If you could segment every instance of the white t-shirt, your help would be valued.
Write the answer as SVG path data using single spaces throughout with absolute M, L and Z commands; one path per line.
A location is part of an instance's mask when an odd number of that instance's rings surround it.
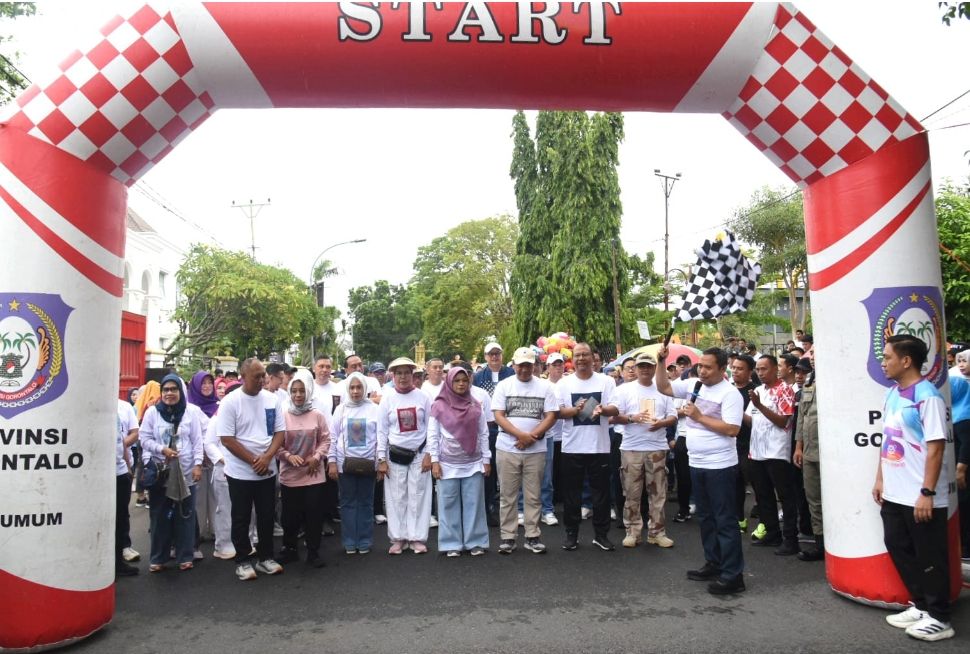
M 749 402 L 746 412 L 751 418 L 750 459 L 757 461 L 772 459 L 791 461 L 791 435 L 790 420 L 786 428 L 779 428 L 766 417 L 753 403 Z M 753 389 L 766 408 L 777 414 L 791 416 L 794 410 L 794 390 L 783 381 L 780 380 L 770 388 L 763 384 Z
M 479 387 L 474 386 L 470 386 L 470 391 L 473 397 L 480 405 L 482 407 L 486 422 L 494 422 L 494 416 L 491 407 L 491 397 L 487 391 Z
M 124 454 L 125 452 L 124 440 L 132 429 L 137 429 L 139 425 L 137 419 L 134 409 L 131 404 L 122 400 L 118 400 L 117 418 L 116 425 L 116 476 L 128 474 L 129 470 Z
M 378 458 L 387 458 L 388 443 L 411 450 L 417 450 L 425 444 L 427 435 L 427 425 L 431 402 L 421 390 L 413 389 L 405 394 L 390 388 L 380 401 L 380 418 L 378 422 Z
M 426 380 L 419 389 L 427 395 L 431 401 L 435 400 L 443 387 L 444 381 L 435 386 Z
M 645 386 L 637 381 L 623 383 L 617 390 L 615 403 L 622 415 L 630 415 L 650 411 L 656 420 L 677 416 L 673 404 L 673 399 L 660 393 L 653 384 Z M 631 423 L 624 426 L 623 437 L 620 447 L 621 451 L 656 451 L 669 449 L 666 427 L 651 431 L 649 423 Z
M 270 448 L 275 432 L 285 432 L 286 428 L 284 414 L 278 398 L 275 394 L 262 390 L 253 397 L 240 389 L 224 397 L 216 417 L 217 423 L 217 433 L 219 437 L 234 437 L 250 452 L 258 456 L 262 455 Z M 251 462 L 241 460 L 225 447 L 226 454 L 225 471 L 227 476 L 241 480 L 259 481 L 277 473 L 277 465 L 275 457 L 270 460 L 268 474 L 262 477 L 252 470 Z
M 598 418 L 585 420 L 577 416 L 563 420 L 562 452 L 572 454 L 610 453 L 610 444 L 608 417 L 602 415 Z M 613 404 L 613 395 L 616 389 L 614 379 L 601 373 L 593 373 L 589 379 L 583 380 L 575 374 L 563 377 L 556 386 L 558 391 L 560 406 L 574 407 L 580 399 L 594 397 L 602 407 Z
M 539 425 L 547 412 L 558 412 L 559 402 L 553 386 L 547 381 L 533 376 L 529 382 L 522 383 L 515 375 L 505 379 L 498 383 L 492 395 L 491 404 L 492 411 L 504 411 L 507 419 L 517 428 L 528 432 Z M 518 454 L 546 453 L 547 445 L 544 438 L 537 441 L 525 449 L 516 449 L 517 439 L 507 433 L 500 427 L 496 444 L 497 450 Z
M 708 429 L 692 419 L 686 419 L 686 442 L 690 457 L 690 467 L 709 469 L 721 469 L 737 465 L 738 461 L 735 438 L 721 435 Z M 712 386 L 701 384 L 698 396 L 694 401 L 703 415 L 721 420 L 732 425 L 741 425 L 743 413 L 743 399 L 737 389 L 726 379 Z M 684 380 L 676 380 L 671 382 L 675 397 L 690 399 L 699 380 L 692 378 Z
M 347 399 L 347 390 L 344 385 L 336 382 L 331 378 L 326 385 L 322 385 L 314 381 L 315 386 L 311 403 L 313 407 L 329 418 L 334 412 L 339 404 Z
M 556 421 L 546 434 L 546 440 L 550 439 L 554 442 L 561 442 L 562 439 L 564 419 L 556 419 Z M 558 381 L 556 382 L 549 381 L 553 388 L 553 390 L 556 395 L 558 402 L 559 396 Z

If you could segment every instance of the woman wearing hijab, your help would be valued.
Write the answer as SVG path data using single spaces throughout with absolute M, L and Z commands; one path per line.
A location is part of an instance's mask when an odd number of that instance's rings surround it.
M 221 401 L 226 394 L 229 382 L 223 377 L 217 377 L 214 381 L 214 390 L 217 401 Z
M 438 548 L 449 557 L 458 557 L 464 549 L 474 556 L 484 554 L 489 544 L 484 501 L 484 477 L 490 474 L 490 454 L 486 417 L 481 405 L 473 398 L 470 391 L 471 381 L 467 370 L 455 366 L 448 373 L 440 392 L 432 404 L 428 428 L 428 447 L 432 462 L 432 474 L 438 481 Z
M 213 376 L 210 372 L 200 370 L 194 374 L 190 382 L 187 392 L 187 399 L 188 403 L 199 407 L 206 416 L 210 418 L 214 415 L 218 407 L 218 400 L 215 393 L 215 385 Z
M 143 461 L 149 478 L 154 471 L 155 479 L 148 485 L 151 535 L 150 572 L 160 572 L 170 557 L 170 549 L 174 543 L 179 568 L 184 571 L 192 568 L 195 539 L 195 485 L 202 476 L 203 446 L 202 427 L 197 413 L 186 411 L 187 404 L 181 379 L 175 373 L 164 376 L 161 385 L 161 400 L 146 410 L 138 433 L 143 452 Z M 172 463 L 177 458 L 191 494 L 178 503 L 167 497 L 166 481 L 158 473 Z
M 353 372 L 346 382 L 348 389 L 348 399 L 338 406 L 332 418 L 332 456 L 328 468 L 328 476 L 333 480 L 338 480 L 339 487 L 342 541 L 346 554 L 368 554 L 373 543 L 374 505 L 375 481 L 383 477 L 376 472 L 377 428 L 380 412 L 379 407 L 366 397 L 367 381 L 361 372 Z
M 297 546 L 299 529 L 305 525 L 307 555 L 306 562 L 317 568 L 325 566 L 319 552 L 322 535 L 324 486 L 326 480 L 326 463 L 330 448 L 330 435 L 325 415 L 313 408 L 312 399 L 315 384 L 311 375 L 306 369 L 296 371 L 289 385 L 289 400 L 285 414 L 286 429 L 284 443 L 278 453 L 281 500 L 281 521 L 283 529 L 283 548 L 276 560 L 284 564 L 298 560 Z
M 214 521 L 217 508 L 215 495 L 209 492 L 212 484 L 213 463 L 208 456 L 204 456 L 203 465 L 203 475 L 197 487 L 196 507 L 197 523 L 197 533 L 195 555 L 196 560 L 203 558 L 199 546 L 202 540 L 211 540 L 214 536 Z M 219 405 L 215 390 L 214 376 L 203 369 L 194 374 L 187 388 L 187 402 L 193 408 L 197 408 L 201 414 L 203 436 L 205 435 L 209 421 L 215 414 Z

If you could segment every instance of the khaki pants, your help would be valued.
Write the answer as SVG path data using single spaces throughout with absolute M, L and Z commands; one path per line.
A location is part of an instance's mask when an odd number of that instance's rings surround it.
M 819 462 L 803 461 L 803 466 L 802 468 L 805 493 L 811 517 L 812 528 L 814 536 L 823 536 L 822 502 L 820 482 L 820 466 Z
M 667 489 L 665 464 L 667 451 L 621 451 L 621 477 L 625 498 L 623 518 L 628 534 L 640 541 L 643 528 L 643 522 L 641 514 L 641 497 L 645 487 L 648 495 L 648 514 L 649 518 L 648 537 L 656 537 L 665 534 L 665 520 L 664 513 Z
M 496 451 L 500 490 L 500 523 L 502 539 L 515 539 L 517 534 L 517 509 L 520 487 L 523 495 L 525 537 L 530 538 L 540 536 L 539 522 L 541 511 L 541 488 L 546 462 L 546 453 L 517 454 L 500 450 Z

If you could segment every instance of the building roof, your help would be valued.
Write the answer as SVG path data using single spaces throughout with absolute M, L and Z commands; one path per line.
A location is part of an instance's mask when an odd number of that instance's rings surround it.
M 129 207 L 127 210 L 127 229 L 134 232 L 147 233 L 156 233 L 153 227 L 144 219 Z

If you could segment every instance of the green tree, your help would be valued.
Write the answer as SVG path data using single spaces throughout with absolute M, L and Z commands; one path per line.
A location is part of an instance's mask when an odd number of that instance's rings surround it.
M 970 19 L 970 2 L 938 2 L 938 7 L 944 11 L 941 17 L 942 22 L 949 26 L 951 25 L 951 21 L 956 18 L 961 19 Z
M 655 271 L 655 256 L 653 252 L 647 252 L 643 258 L 635 254 L 627 256 L 628 291 L 621 301 L 622 331 L 622 344 L 625 351 L 643 343 L 636 325 L 637 321 L 647 321 L 651 336 L 656 338 L 665 334 L 669 326 L 672 312 L 657 308 L 663 297 L 663 276 Z
M 391 285 L 385 280 L 379 280 L 372 285 L 354 288 L 349 291 L 348 306 L 350 315 L 353 320 L 352 334 L 355 352 L 366 361 L 380 361 L 386 364 L 394 358 L 401 356 L 413 357 L 413 348 L 420 338 L 421 330 L 420 309 L 410 288 L 405 285 Z
M 939 236 L 947 338 L 952 341 L 970 339 L 970 186 L 961 189 L 949 183 L 938 190 L 936 201 L 937 227 Z
M 807 257 L 801 192 L 764 187 L 753 194 L 747 207 L 738 210 L 727 226 L 745 243 L 755 248 L 762 267 L 762 282 L 781 279 L 787 292 L 791 309 L 790 330 L 805 329 L 808 313 L 807 305 L 802 305 L 797 302 L 798 288 L 807 289 Z
M 174 361 L 187 352 L 195 356 L 229 354 L 241 358 L 255 355 L 264 357 L 270 353 L 288 350 L 292 344 L 300 342 L 305 335 L 323 331 L 323 315 L 303 282 L 287 269 L 256 263 L 246 253 L 229 251 L 197 243 L 190 250 L 176 275 L 180 292 L 180 299 L 173 316 L 181 331 L 166 350 L 167 360 Z
M 423 340 L 428 352 L 450 357 L 457 354 L 467 357 L 475 356 L 490 338 L 497 337 L 508 351 L 522 344 L 508 328 L 513 320 L 513 309 L 510 291 L 510 275 L 518 228 L 513 218 L 505 215 L 461 223 L 427 245 L 419 248 L 410 287 L 421 310 Z
M 10 57 L 0 54 L 0 105 L 10 101 L 29 85 L 29 82 L 16 65 L 19 61 L 20 52 L 13 52 Z M 35 2 L 0 2 L 0 20 L 13 19 L 28 16 L 33 16 L 36 12 Z M 13 37 L 0 35 L 0 45 L 11 41 Z

